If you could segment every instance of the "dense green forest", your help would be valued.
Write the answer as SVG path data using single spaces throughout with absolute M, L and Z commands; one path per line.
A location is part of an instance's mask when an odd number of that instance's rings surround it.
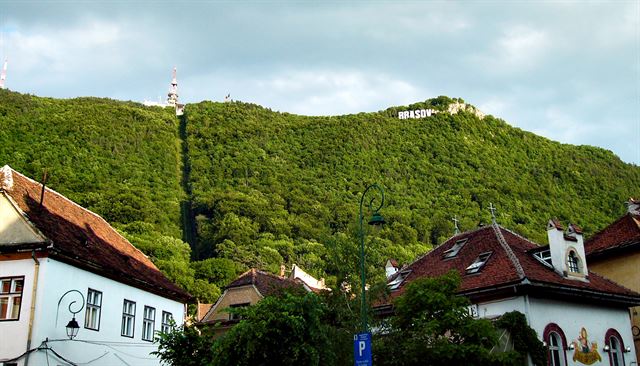
M 192 200 L 198 231 L 197 255 L 225 257 L 248 266 L 259 266 L 273 270 L 281 262 L 295 262 L 315 274 L 333 275 L 354 267 L 358 257 L 343 246 L 356 246 L 359 197 L 368 185 L 377 182 L 386 189 L 385 207 L 381 211 L 389 224 L 367 245 L 369 269 L 381 268 L 388 257 L 407 263 L 455 233 L 452 217 L 459 218 L 461 230 L 473 229 L 481 222 L 490 223 L 489 203 L 497 207 L 498 223 L 540 243 L 546 243 L 545 223 L 551 216 L 582 225 L 587 235 L 605 226 L 624 212 L 624 200 L 637 193 L 640 168 L 624 163 L 611 152 L 595 147 L 560 144 L 510 126 L 501 120 L 490 116 L 480 119 L 473 112 L 439 113 L 423 119 L 398 119 L 398 111 L 428 108 L 444 111 L 450 103 L 463 101 L 441 97 L 409 106 L 391 108 L 379 112 L 327 117 L 310 117 L 275 112 L 253 104 L 204 102 L 186 106 Z
M 155 261 L 164 272 L 203 301 L 213 301 L 223 285 L 244 269 L 256 266 L 276 273 L 281 263 L 298 265 L 331 284 L 356 277 L 358 205 L 364 188 L 375 182 L 385 188 L 385 204 L 381 211 L 388 223 L 380 232 L 367 236 L 367 263 L 373 277 L 381 275 L 385 259 L 393 257 L 405 264 L 454 234 L 453 217 L 458 217 L 462 231 L 490 221 L 489 203 L 497 207 L 498 223 L 540 243 L 546 243 L 545 221 L 553 216 L 582 225 L 588 236 L 624 213 L 623 201 L 637 195 L 640 167 L 621 162 L 613 153 L 599 148 L 561 144 L 512 127 L 491 115 L 481 119 L 469 112 L 439 113 L 423 119 L 397 119 L 399 110 L 430 108 L 443 112 L 455 100 L 445 97 L 377 112 L 327 117 L 311 117 L 275 112 L 253 104 L 204 102 L 188 105 L 182 120 L 175 117 L 170 109 L 148 108 L 136 103 L 93 98 L 63 100 L 38 97 L 0 90 L 0 165 L 6 164 L 38 180 L 47 169 L 49 186 L 104 217 Z

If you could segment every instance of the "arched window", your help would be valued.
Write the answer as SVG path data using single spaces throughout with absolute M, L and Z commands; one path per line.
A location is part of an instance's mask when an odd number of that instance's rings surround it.
M 624 344 L 620 335 L 615 329 L 609 329 L 605 335 L 605 345 L 609 347 L 609 357 L 611 366 L 624 366 Z
M 561 328 L 556 323 L 550 323 L 545 328 L 543 334 L 543 339 L 548 348 L 548 366 L 566 366 L 567 364 L 566 352 L 567 344 L 565 335 Z
M 580 260 L 575 251 L 571 250 L 570 250 L 567 257 L 567 267 L 568 265 L 569 272 L 576 273 L 581 273 L 580 264 Z

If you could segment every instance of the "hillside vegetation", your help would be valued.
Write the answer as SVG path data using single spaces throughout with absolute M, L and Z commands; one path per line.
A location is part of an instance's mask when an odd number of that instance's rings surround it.
M 40 182 L 46 169 L 48 178 L 46 184 L 79 204 L 100 215 L 121 231 L 131 242 L 145 252 L 172 279 L 201 298 L 216 299 L 219 289 L 203 280 L 197 281 L 190 260 L 190 247 L 181 240 L 180 204 L 186 197 L 180 185 L 182 176 L 180 139 L 178 132 L 179 123 L 171 109 L 146 108 L 139 104 L 94 98 L 61 99 L 43 98 L 0 90 L 0 166 L 8 164 L 14 169 Z
M 358 207 L 363 190 L 375 181 L 385 188 L 385 204 L 381 211 L 388 223 L 379 233 L 367 235 L 367 264 L 372 276 L 379 276 L 387 257 L 408 263 L 454 233 L 452 217 L 458 217 L 462 231 L 490 221 L 489 203 L 497 207 L 497 222 L 540 243 L 546 243 L 545 221 L 553 216 L 582 225 L 588 236 L 624 213 L 623 200 L 637 195 L 640 167 L 623 163 L 610 152 L 596 147 L 564 145 L 512 127 L 490 115 L 481 120 L 472 113 L 439 113 L 423 119 L 397 119 L 399 110 L 429 108 L 444 111 L 453 100 L 442 97 L 404 107 L 394 107 L 380 112 L 328 117 L 310 117 L 275 112 L 256 105 L 238 102 L 224 103 L 205 102 L 187 105 L 184 120 L 178 120 L 170 109 L 148 108 L 136 103 L 94 98 L 64 100 L 38 97 L 0 90 L 0 165 L 8 164 L 29 177 L 40 180 L 46 168 L 48 175 L 47 185 L 104 217 L 150 257 L 171 278 L 204 301 L 214 301 L 222 286 L 250 266 L 277 272 L 281 264 L 296 264 L 333 284 L 357 277 Z M 193 248 L 181 240 L 187 236 Z
M 440 113 L 421 119 L 397 119 L 399 110 L 428 108 L 443 110 L 455 100 L 441 97 L 409 106 L 390 108 L 381 112 L 328 117 L 310 117 L 275 112 L 253 104 L 204 102 L 186 106 L 187 130 L 191 171 L 190 181 L 198 231 L 198 255 L 230 258 L 247 266 L 257 265 L 275 270 L 280 262 L 295 262 L 318 275 L 326 271 L 337 273 L 340 266 L 356 266 L 358 255 L 352 250 L 357 244 L 356 227 L 360 196 L 368 185 L 377 182 L 385 188 L 386 200 L 382 213 L 389 224 L 368 244 L 368 264 L 381 269 L 387 258 L 394 257 L 405 263 L 412 260 L 454 233 L 453 216 L 458 218 L 463 231 L 491 221 L 490 203 L 498 207 L 497 218 L 499 223 L 539 243 L 546 243 L 545 223 L 551 216 L 582 225 L 587 235 L 603 227 L 623 213 L 623 200 L 637 193 L 640 171 L 638 167 L 624 163 L 610 152 L 596 147 L 564 145 L 512 127 L 491 115 L 480 119 L 470 112 Z

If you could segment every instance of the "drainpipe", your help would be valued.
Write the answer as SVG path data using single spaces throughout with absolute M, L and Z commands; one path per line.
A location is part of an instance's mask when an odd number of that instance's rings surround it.
M 36 292 L 38 283 L 40 264 L 39 260 L 35 257 L 35 249 L 32 252 L 32 258 L 35 262 L 35 266 L 33 282 L 31 298 L 31 303 L 29 319 L 28 332 L 28 336 L 27 340 L 26 351 L 29 351 L 31 347 L 32 332 L 33 328 L 33 323 L 35 311 L 36 299 Z M 30 353 L 28 353 L 25 358 L 24 366 L 28 366 Z

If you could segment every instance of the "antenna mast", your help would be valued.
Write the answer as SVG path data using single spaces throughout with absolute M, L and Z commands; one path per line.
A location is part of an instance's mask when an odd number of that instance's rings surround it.
M 5 89 L 5 84 L 7 69 L 8 63 L 7 59 L 5 59 L 2 70 L 0 74 L 0 89 Z
M 167 105 L 175 107 L 178 101 L 177 86 L 177 75 L 176 77 L 177 70 L 175 66 L 172 73 L 172 79 L 171 84 L 168 95 L 167 101 Z

